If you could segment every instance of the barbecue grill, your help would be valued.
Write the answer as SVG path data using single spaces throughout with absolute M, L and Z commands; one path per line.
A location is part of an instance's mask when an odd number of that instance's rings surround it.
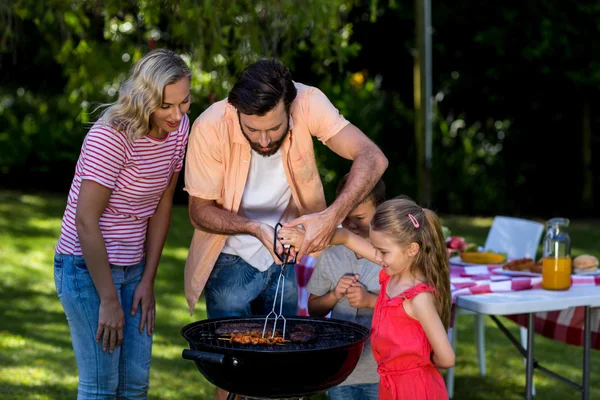
M 222 338 L 216 333 L 231 324 L 250 323 L 262 326 L 266 316 L 257 316 L 249 318 L 239 317 L 209 319 L 191 323 L 182 329 L 181 334 L 188 342 L 191 348 L 183 350 L 182 358 L 194 361 L 197 368 L 212 384 L 230 392 L 230 399 L 236 394 L 242 396 L 272 399 L 311 396 L 322 392 L 343 382 L 355 368 L 361 354 L 364 343 L 369 338 L 369 329 L 356 323 L 335 319 L 308 317 L 287 317 L 287 332 L 310 327 L 314 335 L 309 342 L 266 345 L 240 344 Z

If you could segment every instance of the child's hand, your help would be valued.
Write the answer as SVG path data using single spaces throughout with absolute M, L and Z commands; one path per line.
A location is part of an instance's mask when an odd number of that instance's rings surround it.
M 305 231 L 304 229 L 297 227 L 291 227 L 287 228 L 283 226 L 278 232 L 278 239 L 283 245 L 288 244 L 298 249 L 300 248 L 304 239 Z
M 374 308 L 373 300 L 376 300 L 376 296 L 373 294 L 368 292 L 365 286 L 357 281 L 347 290 L 346 296 L 350 305 L 355 308 Z
M 356 283 L 359 277 L 358 275 L 350 276 L 352 275 L 345 275 L 340 278 L 336 287 L 333 292 L 335 297 L 338 301 L 342 299 L 346 294 L 347 290 L 355 283 Z

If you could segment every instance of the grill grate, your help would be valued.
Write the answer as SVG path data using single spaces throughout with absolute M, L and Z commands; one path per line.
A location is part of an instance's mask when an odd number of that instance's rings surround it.
M 246 323 L 257 324 L 262 332 L 263 317 L 255 317 L 251 318 L 233 318 L 213 321 L 209 320 L 197 322 L 183 334 L 188 341 L 197 345 L 220 348 L 272 352 L 306 351 L 324 349 L 328 349 L 351 344 L 367 336 L 369 332 L 368 328 L 361 329 L 346 324 L 342 321 L 327 319 L 317 319 L 305 317 L 287 317 L 286 339 L 293 332 L 299 330 L 301 325 L 308 325 L 316 331 L 316 339 L 308 343 L 289 343 L 273 345 L 263 345 L 241 344 L 225 340 L 219 340 L 216 332 L 217 328 L 231 324 Z M 281 336 L 281 329 L 276 330 Z

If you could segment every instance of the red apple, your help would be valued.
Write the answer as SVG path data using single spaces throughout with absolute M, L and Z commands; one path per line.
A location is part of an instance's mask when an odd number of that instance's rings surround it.
M 462 251 L 466 248 L 468 244 L 467 243 L 463 237 L 460 237 L 452 236 L 447 244 L 448 248 L 457 250 Z

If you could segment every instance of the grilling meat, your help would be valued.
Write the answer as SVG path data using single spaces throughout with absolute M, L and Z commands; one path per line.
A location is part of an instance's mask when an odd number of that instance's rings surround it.
M 290 341 L 293 343 L 309 343 L 316 340 L 318 335 L 314 332 L 306 332 L 298 331 L 296 332 L 291 332 L 289 335 Z
M 266 345 L 293 343 L 300 344 L 314 342 L 317 338 L 317 328 L 308 324 L 297 324 L 291 327 L 286 330 L 286 339 L 282 339 L 280 330 L 276 332 L 275 337 L 271 338 L 273 326 L 267 325 L 264 339 L 262 336 L 263 328 L 263 324 L 250 322 L 235 322 L 237 323 L 224 324 L 218 327 L 215 331 L 216 335 L 221 336 L 223 340 L 229 340 L 233 342 L 241 344 Z
M 294 325 L 293 330 L 294 332 L 313 333 L 317 334 L 317 327 L 313 325 L 307 324 L 298 324 Z
M 243 333 L 234 333 L 229 336 L 231 341 L 241 344 L 266 345 L 281 344 L 288 342 L 280 336 L 276 336 L 272 338 L 270 336 L 262 337 L 262 330 L 260 331 L 251 331 Z
M 239 333 L 260 330 L 262 335 L 263 324 L 256 323 L 250 322 L 236 322 L 234 323 L 222 324 L 215 330 L 215 334 L 222 336 L 228 335 L 234 333 Z M 272 324 L 271 326 L 267 325 L 267 330 L 272 329 Z

